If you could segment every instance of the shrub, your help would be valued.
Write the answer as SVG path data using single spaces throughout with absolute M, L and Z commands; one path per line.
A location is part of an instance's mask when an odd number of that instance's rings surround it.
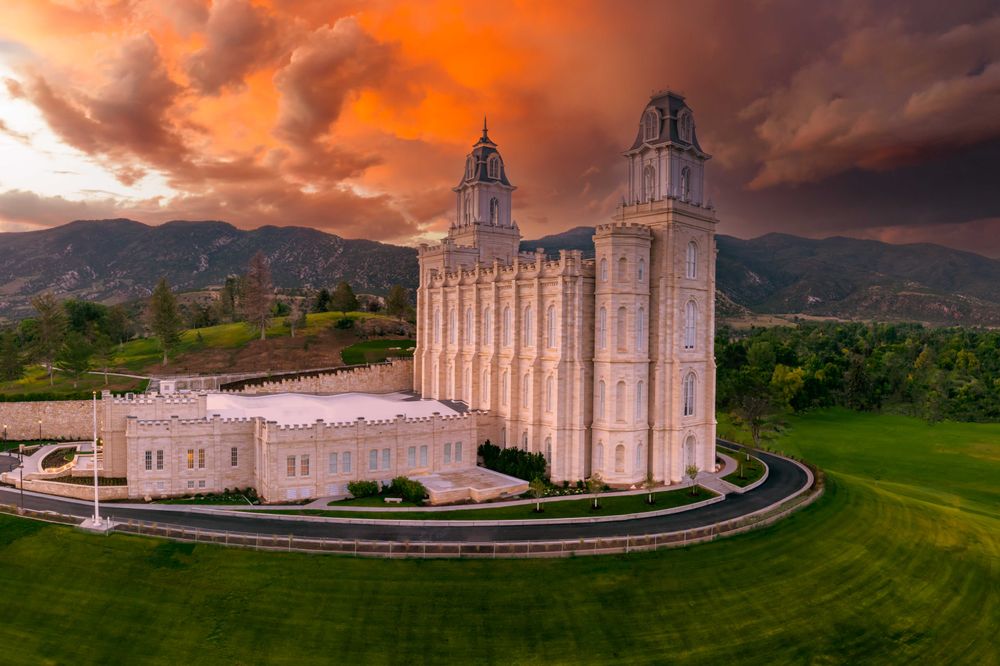
M 509 448 L 503 449 L 487 441 L 478 447 L 478 455 L 482 457 L 484 466 L 489 469 L 525 480 L 537 478 L 547 480 L 546 468 L 547 464 L 544 457 L 541 453 L 532 453 L 515 448 Z
M 426 489 L 422 483 L 404 476 L 400 476 L 393 479 L 387 491 L 388 494 L 400 496 L 405 501 L 415 504 L 421 504 L 427 493 Z
M 353 497 L 358 498 L 368 497 L 377 495 L 380 490 L 378 481 L 370 481 L 360 480 L 358 481 L 353 481 L 348 483 L 348 490 Z
M 350 318 L 346 317 L 341 318 L 337 319 L 334 325 L 337 329 L 351 329 L 354 325 L 354 320 Z

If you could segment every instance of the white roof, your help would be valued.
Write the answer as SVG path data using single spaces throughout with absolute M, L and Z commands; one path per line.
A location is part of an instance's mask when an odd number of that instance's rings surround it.
M 288 393 L 258 396 L 220 393 L 208 393 L 207 398 L 207 416 L 217 414 L 224 418 L 262 417 L 282 425 L 296 425 L 311 424 L 320 418 L 328 423 L 341 422 L 354 422 L 359 416 L 369 420 L 392 419 L 401 414 L 409 418 L 430 416 L 437 411 L 443 416 L 458 414 L 456 410 L 441 402 L 434 400 L 414 399 L 412 395 L 403 393 L 378 394 L 352 393 L 328 396 Z

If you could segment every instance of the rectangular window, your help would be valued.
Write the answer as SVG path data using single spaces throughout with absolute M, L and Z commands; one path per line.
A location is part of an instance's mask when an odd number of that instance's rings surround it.
M 338 453 L 334 452 L 329 454 L 328 471 L 331 474 L 339 474 L 338 466 Z
M 206 458 L 205 449 L 198 449 L 198 467 L 201 469 L 205 468 L 206 464 Z
M 352 463 L 351 456 L 352 456 L 351 452 L 344 452 L 342 456 L 343 472 L 346 473 L 351 473 L 351 469 Z
M 407 454 L 407 464 L 408 468 L 414 468 L 416 465 L 416 446 L 412 446 L 408 447 Z
M 237 447 L 231 447 L 231 467 L 238 467 L 239 455 L 239 451 Z
M 420 448 L 420 467 L 428 467 L 428 446 L 423 444 Z
M 201 488 L 205 488 L 206 486 L 206 481 L 204 480 L 199 480 L 198 483 L 198 487 Z
M 189 489 L 193 489 L 195 487 L 195 483 L 193 480 L 189 480 L 188 482 L 187 480 L 187 486 Z
M 156 470 L 164 470 L 164 450 L 156 450 Z
M 378 452 L 376 449 L 372 449 L 369 454 L 369 471 L 376 471 L 378 468 Z
M 187 449 L 187 469 L 194 469 L 194 449 Z
M 382 450 L 382 470 L 389 470 L 391 467 L 391 453 L 390 449 L 386 448 Z
M 161 481 L 157 481 L 159 482 L 156 482 L 156 489 L 159 491 L 163 491 L 165 488 L 165 482 Z
M 454 458 L 455 462 L 462 462 L 462 442 L 456 442 L 454 448 Z
M 450 442 L 444 443 L 443 460 L 443 464 L 451 464 L 452 445 Z
M 294 477 L 296 474 L 296 456 L 287 456 L 286 461 L 286 476 L 290 477 Z
M 144 454 L 145 470 L 147 471 L 151 471 L 153 466 L 152 451 L 148 450 Z
M 310 456 L 307 454 L 300 457 L 300 472 L 301 476 L 310 476 Z

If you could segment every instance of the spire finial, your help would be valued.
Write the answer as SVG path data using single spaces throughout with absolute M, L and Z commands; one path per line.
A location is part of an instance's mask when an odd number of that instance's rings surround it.
M 485 113 L 484 116 L 483 130 L 482 139 L 484 140 L 488 140 L 487 117 Z

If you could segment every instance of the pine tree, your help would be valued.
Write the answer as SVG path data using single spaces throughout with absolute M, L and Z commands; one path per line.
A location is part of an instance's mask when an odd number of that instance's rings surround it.
M 357 310 L 359 306 L 357 297 L 355 296 L 354 292 L 349 283 L 342 281 L 335 288 L 330 299 L 330 308 L 332 311 L 345 313 Z
M 402 319 L 407 315 L 411 308 L 406 291 L 401 285 L 393 285 L 390 290 L 386 299 L 386 303 L 385 308 L 388 315 Z
M 85 336 L 74 331 L 68 334 L 56 359 L 58 367 L 73 378 L 73 385 L 75 389 L 80 377 L 89 370 L 91 358 L 94 352 L 94 348 Z
M 108 385 L 108 368 L 112 365 L 115 353 L 115 346 L 113 340 L 105 334 L 99 334 L 94 341 L 94 355 L 104 373 L 104 384 Z
M 243 282 L 243 291 L 242 310 L 247 324 L 260 332 L 260 339 L 264 340 L 266 336 L 266 330 L 271 318 L 272 309 L 274 302 L 274 288 L 269 265 L 263 253 L 258 251 L 252 258 L 248 267 L 248 271 Z
M 322 287 L 317 294 L 313 308 L 313 311 L 318 313 L 330 311 L 330 307 L 331 295 L 328 289 Z
M 20 346 L 16 334 L 11 330 L 0 335 L 0 379 L 8 381 L 21 379 L 24 373 L 24 360 L 20 350 Z
M 35 351 L 40 360 L 45 364 L 49 377 L 51 387 L 53 383 L 53 364 L 62 346 L 66 333 L 67 322 L 65 311 L 60 302 L 50 293 L 44 293 L 32 299 L 32 304 L 38 314 L 35 347 Z
M 181 318 L 178 311 L 176 298 L 172 292 L 166 278 L 161 278 L 157 284 L 150 299 L 147 312 L 150 326 L 154 335 L 159 341 L 163 350 L 163 365 L 167 364 L 169 350 L 173 349 L 179 341 L 182 328 Z

